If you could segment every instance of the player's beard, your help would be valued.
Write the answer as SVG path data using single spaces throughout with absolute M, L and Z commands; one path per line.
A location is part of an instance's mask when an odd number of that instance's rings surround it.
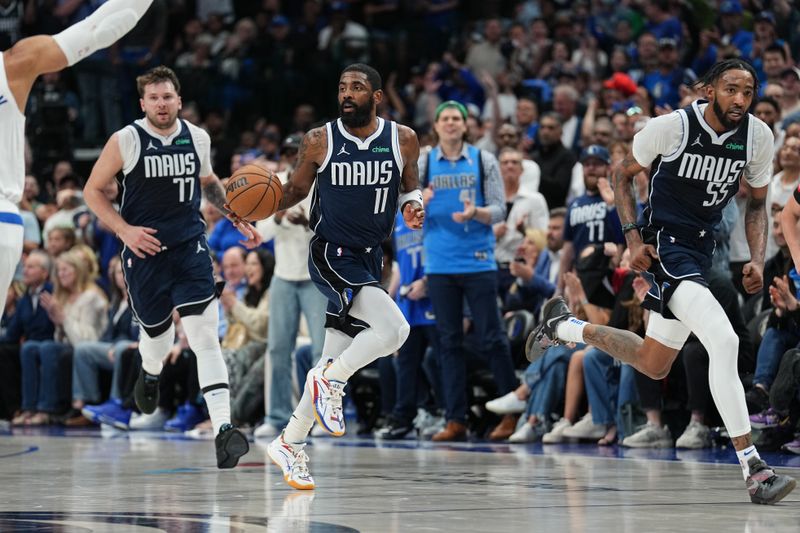
M 712 105 L 712 109 L 717 118 L 726 130 L 730 130 L 734 129 L 738 126 L 741 121 L 741 119 L 738 121 L 734 121 L 730 119 L 722 109 L 717 100 L 715 99 Z M 743 110 L 742 118 L 744 118 L 744 112 Z
M 344 125 L 350 128 L 360 128 L 368 125 L 372 119 L 375 109 L 375 105 L 374 100 L 371 100 L 363 105 L 359 105 L 352 101 L 347 102 L 355 106 L 354 110 L 346 114 L 343 109 L 344 102 L 340 103 L 339 109 L 341 119 Z
M 168 112 L 168 118 L 166 122 L 161 122 L 157 111 L 147 115 L 148 121 L 155 126 L 160 129 L 171 129 L 175 124 L 177 120 L 178 114 L 177 112 L 173 114 Z

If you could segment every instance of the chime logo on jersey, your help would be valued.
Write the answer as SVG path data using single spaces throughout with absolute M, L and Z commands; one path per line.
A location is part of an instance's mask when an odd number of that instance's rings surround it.
M 737 160 L 721 157 L 688 153 L 684 153 L 681 160 L 677 176 L 689 179 L 704 181 L 721 183 L 725 182 L 732 183 L 738 179 L 746 163 L 744 160 Z
M 335 186 L 352 186 L 373 185 L 380 184 L 384 185 L 390 183 L 392 179 L 392 160 L 384 160 L 382 161 L 368 161 L 334 162 L 331 166 L 331 183 Z
M 146 178 L 186 176 L 194 174 L 196 168 L 195 153 L 185 153 L 150 155 L 144 156 L 144 169 Z

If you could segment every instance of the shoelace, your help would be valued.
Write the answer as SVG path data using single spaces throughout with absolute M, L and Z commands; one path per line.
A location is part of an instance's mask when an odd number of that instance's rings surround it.
M 333 414 L 340 417 L 340 420 L 343 413 L 343 408 L 342 404 L 345 393 L 343 389 L 344 385 L 336 383 L 330 382 L 329 393 L 327 397 L 327 402 L 331 407 Z
M 292 472 L 297 474 L 300 477 L 309 477 L 309 471 L 307 465 L 309 458 L 302 448 L 295 451 L 294 456 L 294 460 L 291 467 Z

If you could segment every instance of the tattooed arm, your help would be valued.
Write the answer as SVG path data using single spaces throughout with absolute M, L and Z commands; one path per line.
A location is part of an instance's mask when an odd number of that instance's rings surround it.
M 745 231 L 752 260 L 743 266 L 743 286 L 750 295 L 762 290 L 763 284 L 763 270 L 765 258 L 765 252 L 767 233 L 766 199 L 768 186 L 757 188 L 752 188 L 746 207 L 745 216 Z
M 307 196 L 315 180 L 317 171 L 324 160 L 327 150 L 327 141 L 325 127 L 319 127 L 311 130 L 305 134 L 298 152 L 297 160 L 294 168 L 288 178 L 287 182 L 283 184 L 283 195 L 278 210 L 285 210 L 297 204 Z
M 223 215 L 227 216 L 232 213 L 226 206 L 226 194 L 223 186 L 217 175 L 213 173 L 208 176 L 200 178 L 201 187 L 207 201 L 219 210 Z
M 403 195 L 419 189 L 419 173 L 418 162 L 420 150 L 418 139 L 415 132 L 410 128 L 398 124 L 398 134 L 401 153 L 404 163 L 400 191 Z M 404 220 L 407 226 L 412 229 L 421 229 L 425 214 L 421 199 L 421 192 L 419 192 L 417 198 L 406 201 L 401 207 Z
M 217 175 L 212 172 L 210 175 L 200 178 L 202 190 L 207 200 L 229 219 L 239 232 L 247 238 L 239 242 L 249 249 L 255 248 L 262 243 L 262 239 L 260 235 L 249 222 L 241 219 L 226 206 L 226 194 L 221 182 Z
M 636 160 L 630 151 L 614 172 L 612 178 L 617 213 L 623 228 L 627 224 L 632 224 L 636 222 L 636 202 L 633 187 L 633 180 L 636 175 L 645 169 Z M 652 258 L 657 258 L 657 254 L 653 245 L 645 245 L 638 230 L 630 230 L 625 232 L 625 238 L 631 254 L 631 267 L 636 271 L 646 271 L 650 266 Z

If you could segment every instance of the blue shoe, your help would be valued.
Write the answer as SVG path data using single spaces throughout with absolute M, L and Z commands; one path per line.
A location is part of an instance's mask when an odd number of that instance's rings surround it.
M 127 431 L 129 428 L 130 419 L 132 414 L 132 409 L 123 408 L 122 401 L 118 399 L 114 399 L 98 416 L 98 421 L 102 424 L 110 425 L 116 428 Z
M 108 409 L 113 405 L 114 401 L 113 399 L 110 399 L 105 402 L 101 404 L 95 405 L 88 405 L 84 406 L 81 410 L 81 414 L 87 419 L 93 423 L 98 424 L 100 423 L 99 417 Z
M 169 420 L 165 423 L 164 428 L 166 431 L 181 432 L 187 431 L 192 429 L 198 424 L 206 419 L 205 413 L 199 406 L 189 403 L 185 403 L 178 407 L 176 414 Z

